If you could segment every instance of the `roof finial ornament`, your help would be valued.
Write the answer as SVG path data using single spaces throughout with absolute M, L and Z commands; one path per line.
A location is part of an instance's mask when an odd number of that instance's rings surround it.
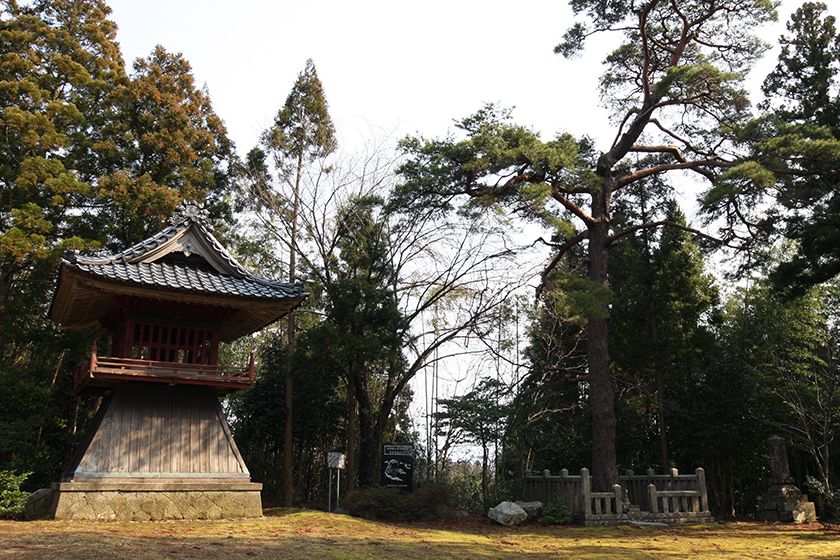
M 196 201 L 183 201 L 176 209 L 169 221 L 173 225 L 183 221 L 190 220 L 202 222 L 209 220 L 209 214 L 202 204 Z

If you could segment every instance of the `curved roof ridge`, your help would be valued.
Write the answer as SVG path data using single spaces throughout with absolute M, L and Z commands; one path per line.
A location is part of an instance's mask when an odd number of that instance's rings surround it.
M 186 218 L 191 221 L 205 237 L 210 243 L 212 247 L 218 254 L 218 256 L 225 260 L 230 266 L 239 272 L 245 277 L 254 278 L 258 278 L 251 273 L 222 245 L 202 222 L 191 217 Z
M 157 248 L 165 242 L 170 240 L 179 233 L 188 218 L 168 226 L 150 237 L 135 244 L 119 252 L 100 256 L 87 256 L 81 255 L 75 252 L 71 252 L 72 260 L 68 257 L 64 257 L 73 262 L 95 265 L 100 265 L 116 263 L 128 263 L 137 256 L 145 254 Z
M 155 234 L 119 252 L 97 256 L 84 256 L 77 253 L 69 253 L 64 257 L 68 262 L 88 265 L 129 264 L 139 263 L 148 255 L 158 250 L 161 246 L 185 235 L 192 229 L 206 242 L 206 246 L 228 271 L 230 276 L 250 279 L 268 286 L 289 285 L 281 281 L 265 278 L 252 273 L 239 262 L 214 236 L 204 222 L 208 214 L 199 204 L 192 202 L 185 202 L 180 205 L 170 219 L 170 224 Z

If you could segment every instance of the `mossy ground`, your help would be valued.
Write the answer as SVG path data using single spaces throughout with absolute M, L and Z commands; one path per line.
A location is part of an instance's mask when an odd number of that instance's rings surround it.
M 267 510 L 265 518 L 236 521 L 124 522 L 0 522 L 0 559 L 97 560 L 116 558 L 123 560 L 146 560 L 162 558 L 213 559 L 304 559 L 325 560 L 396 559 L 417 560 L 474 558 L 485 559 L 683 559 L 747 558 L 751 559 L 824 560 L 840 558 L 840 534 L 815 526 L 770 525 L 754 523 L 714 524 L 665 528 L 624 526 L 600 528 L 526 526 L 506 529 L 479 521 L 397 524 L 374 522 L 309 510 Z

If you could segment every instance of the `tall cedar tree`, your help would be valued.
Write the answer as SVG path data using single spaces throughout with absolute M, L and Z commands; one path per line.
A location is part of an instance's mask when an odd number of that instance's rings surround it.
M 730 236 L 740 235 L 743 242 L 757 249 L 757 264 L 763 264 L 770 253 L 761 249 L 780 236 L 797 241 L 797 248 L 790 257 L 778 264 L 772 275 L 776 285 L 791 296 L 802 295 L 812 286 L 828 280 L 840 273 L 840 154 L 840 42 L 834 17 L 825 14 L 826 4 L 808 1 L 794 13 L 787 25 L 787 34 L 779 38 L 782 48 L 777 65 L 764 81 L 763 88 L 766 99 L 762 105 L 763 113 L 740 131 L 740 139 L 750 152 L 751 159 L 738 166 L 704 197 L 704 210 L 713 218 L 724 216 Z
M 614 111 L 618 128 L 611 146 L 599 152 L 565 134 L 545 143 L 531 130 L 514 124 L 493 108 L 486 108 L 458 124 L 465 139 L 426 140 L 414 137 L 403 142 L 409 158 L 402 168 L 404 203 L 450 208 L 458 194 L 470 197 L 474 205 L 496 204 L 525 215 L 538 217 L 555 228 L 558 237 L 553 256 L 544 273 L 544 278 L 572 247 L 587 242 L 590 306 L 586 309 L 588 378 L 592 411 L 592 463 L 596 487 L 606 489 L 617 481 L 616 426 L 608 344 L 609 287 L 608 258 L 610 246 L 639 229 L 668 226 L 689 229 L 666 219 L 618 231 L 612 221 L 612 205 L 628 187 L 647 178 L 685 169 L 710 180 L 733 163 L 727 159 L 727 132 L 746 117 L 748 102 L 742 86 L 744 75 L 765 49 L 753 32 L 776 15 L 771 0 L 722 0 L 712 3 L 702 0 L 671 2 L 664 0 L 631 1 L 573 0 L 570 6 L 586 19 L 571 28 L 555 51 L 568 57 L 580 51 L 588 35 L 613 32 L 621 37 L 621 44 L 607 56 L 601 84 L 602 97 Z
M 103 132 L 97 148 L 102 156 L 101 167 L 103 172 L 98 182 L 97 197 L 108 243 L 112 245 L 129 245 L 140 241 L 160 230 L 179 203 L 185 200 L 202 201 L 212 217 L 230 221 L 229 197 L 234 149 L 221 118 L 214 112 L 208 90 L 196 87 L 190 64 L 181 54 L 171 53 L 158 45 L 149 56 L 134 61 L 131 79 L 115 88 L 106 100 L 114 114 Z
M 0 20 L 0 121 L 6 134 L 0 150 L 0 382 L 2 400 L 10 404 L 0 416 L 0 433 L 4 434 L 0 467 L 34 472 L 32 484 L 44 483 L 57 476 L 63 459 L 81 433 L 95 405 L 92 399 L 70 399 L 74 369 L 89 349 L 89 336 L 60 332 L 45 318 L 55 277 L 54 263 L 65 249 L 87 250 L 130 243 L 156 228 L 182 198 L 212 199 L 214 208 L 223 209 L 227 169 L 225 158 L 233 151 L 220 120 L 213 112 L 206 93 L 196 89 L 187 62 L 158 48 L 150 57 L 136 63 L 134 77 L 127 76 L 115 37 L 117 27 L 108 17 L 110 9 L 100 0 L 57 0 L 26 3 L 3 2 Z
M 284 191 L 291 196 L 275 194 L 272 198 L 273 205 L 285 211 L 284 222 L 289 231 L 289 282 L 297 281 L 296 263 L 298 254 L 298 216 L 300 205 L 300 186 L 305 167 L 331 154 L 336 148 L 335 130 L 329 112 L 322 84 L 318 77 L 313 61 L 309 59 L 276 117 L 274 125 L 263 134 L 262 145 L 272 158 Z M 294 486 L 292 469 L 293 455 L 293 412 L 294 378 L 290 373 L 286 378 L 285 403 L 286 412 L 283 463 L 283 504 L 291 507 L 294 497 Z M 296 314 L 290 312 L 287 323 L 288 355 L 293 356 L 296 332 Z M 252 163 L 265 159 L 258 151 L 252 151 L 248 158 Z
M 96 229 L 85 227 L 99 167 L 98 146 L 101 128 L 109 119 L 108 110 L 102 99 L 117 86 L 126 82 L 124 66 L 115 38 L 116 26 L 108 17 L 110 10 L 103 1 L 56 0 L 36 2 L 23 6 L 13 1 L 3 2 L 0 23 L 0 124 L 5 139 L 0 146 L 0 315 L 15 280 L 39 262 L 54 259 L 65 250 L 91 248 L 98 246 Z
M 637 437 L 648 431 L 651 436 L 642 438 L 636 451 L 643 453 L 633 466 L 644 466 L 657 463 L 666 471 L 671 465 L 669 438 L 669 417 L 679 410 L 669 392 L 681 388 L 690 376 L 697 375 L 701 368 L 703 347 L 712 339 L 706 320 L 713 317 L 718 298 L 711 280 L 703 271 L 703 259 L 698 247 L 688 232 L 675 228 L 666 228 L 660 232 L 642 228 L 613 251 L 610 261 L 610 277 L 613 290 L 610 345 L 614 376 L 630 406 L 628 412 L 637 418 Z M 614 209 L 620 227 L 629 227 L 663 219 L 683 226 L 687 223 L 675 200 L 669 198 L 665 185 L 635 185 Z M 654 440 L 659 453 L 651 458 L 644 453 Z

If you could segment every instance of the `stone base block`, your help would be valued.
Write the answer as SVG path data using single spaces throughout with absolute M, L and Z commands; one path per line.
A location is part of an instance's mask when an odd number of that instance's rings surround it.
M 694 524 L 708 523 L 714 521 L 710 512 L 691 512 L 657 513 L 642 511 L 634 511 L 620 514 L 591 514 L 587 516 L 579 515 L 575 521 L 586 526 L 611 526 L 625 524 L 633 522 L 656 523 L 662 523 L 671 525 Z
M 801 501 L 791 510 L 765 510 L 759 511 L 758 516 L 762 521 L 777 522 L 786 522 L 798 524 L 816 522 L 816 512 L 814 502 Z
M 262 516 L 260 484 L 246 483 L 233 485 L 205 484 L 178 485 L 174 484 L 125 485 L 120 490 L 111 485 L 103 485 L 80 483 L 62 483 L 53 486 L 52 513 L 45 516 L 63 520 L 136 521 L 155 521 L 160 520 L 249 518 Z
M 814 504 L 808 501 L 808 497 L 802 493 L 795 485 L 786 483 L 772 484 L 765 498 L 762 508 L 758 513 L 758 518 L 765 521 L 802 523 L 815 522 L 816 516 Z

